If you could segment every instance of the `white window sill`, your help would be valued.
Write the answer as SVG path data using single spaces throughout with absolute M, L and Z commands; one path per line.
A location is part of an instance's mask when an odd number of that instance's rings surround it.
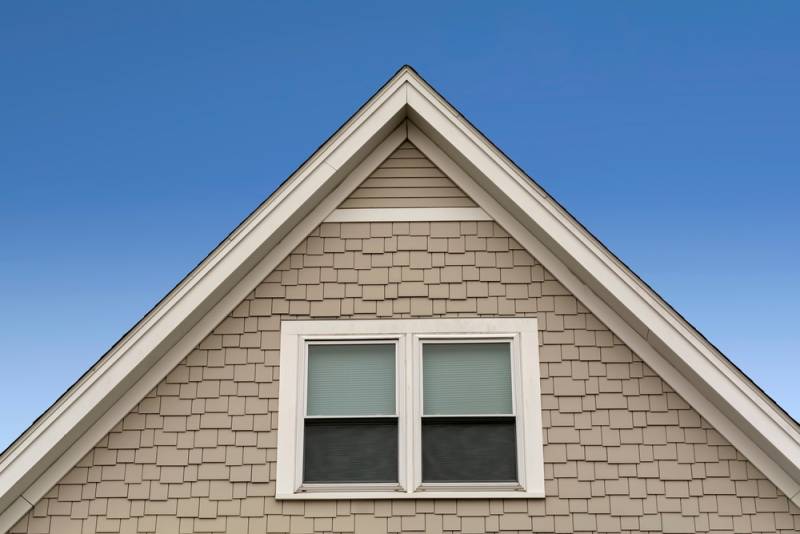
M 427 491 L 407 492 L 399 491 L 379 491 L 339 492 L 303 492 L 288 494 L 279 494 L 275 496 L 276 500 L 374 500 L 397 499 L 536 499 L 545 497 L 544 492 L 515 490 L 493 491 L 470 490 L 446 491 Z

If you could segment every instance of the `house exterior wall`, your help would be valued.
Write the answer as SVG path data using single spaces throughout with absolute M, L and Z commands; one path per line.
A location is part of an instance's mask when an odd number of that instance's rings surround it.
M 12 529 L 11 533 L 268 532 L 355 532 L 369 534 L 389 532 L 795 532 L 800 530 L 800 511 L 757 470 L 495 222 L 322 223 L 246 299 Z M 278 501 L 274 500 L 278 397 L 280 321 L 285 319 L 352 318 L 494 317 L 531 315 L 539 321 L 546 499 L 440 500 Z
M 391 155 L 340 205 L 340 209 L 365 208 L 408 208 L 431 207 L 476 207 L 475 202 L 471 199 L 452 181 L 407 140 Z

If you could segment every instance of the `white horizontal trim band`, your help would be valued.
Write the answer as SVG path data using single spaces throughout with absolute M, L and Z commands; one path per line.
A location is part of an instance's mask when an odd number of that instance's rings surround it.
M 324 222 L 373 222 L 412 221 L 488 221 L 492 218 L 481 208 L 373 208 L 351 209 L 336 209 L 326 218 Z

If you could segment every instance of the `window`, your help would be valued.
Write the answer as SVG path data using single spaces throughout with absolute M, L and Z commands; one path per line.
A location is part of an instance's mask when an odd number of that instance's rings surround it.
M 516 452 L 516 426 L 513 411 L 511 373 L 510 342 L 480 342 L 472 340 L 457 342 L 424 342 L 422 352 L 423 408 L 421 426 L 422 483 L 517 482 Z
M 537 324 L 533 318 L 471 319 L 284 321 L 281 328 L 277 493 L 279 499 L 490 497 L 540 497 L 544 495 Z
M 396 406 L 396 348 L 394 343 L 328 343 L 307 344 L 307 398 L 303 442 L 303 482 L 309 483 L 398 483 L 398 420 Z

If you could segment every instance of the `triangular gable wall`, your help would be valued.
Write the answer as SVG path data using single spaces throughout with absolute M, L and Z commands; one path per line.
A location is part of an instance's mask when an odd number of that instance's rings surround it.
M 800 501 L 800 433 L 796 424 L 757 389 L 718 352 L 453 109 L 411 69 L 403 68 L 241 225 L 0 457 L 0 528 L 17 520 L 55 484 L 84 454 L 236 306 L 324 218 L 349 209 L 335 209 L 407 138 L 481 207 L 465 209 L 495 218 L 525 249 L 533 253 L 575 296 L 675 389 L 789 497 Z
M 662 530 L 691 532 L 713 528 L 774 531 L 791 530 L 800 524 L 800 510 L 607 327 L 496 221 L 371 222 L 320 224 L 204 339 L 11 530 L 13 534 L 80 532 L 285 532 L 320 527 L 328 531 L 387 532 L 391 524 L 414 524 L 428 532 L 441 531 L 445 522 L 457 530 L 533 529 L 581 531 Z M 473 317 L 536 317 L 541 329 L 541 376 L 547 499 L 491 507 L 485 502 L 436 511 L 426 500 L 387 507 L 383 501 L 351 503 L 279 502 L 273 498 L 276 453 L 280 322 L 287 319 Z M 452 207 L 444 200 L 430 196 L 433 208 Z M 357 197 L 366 180 L 340 206 Z

